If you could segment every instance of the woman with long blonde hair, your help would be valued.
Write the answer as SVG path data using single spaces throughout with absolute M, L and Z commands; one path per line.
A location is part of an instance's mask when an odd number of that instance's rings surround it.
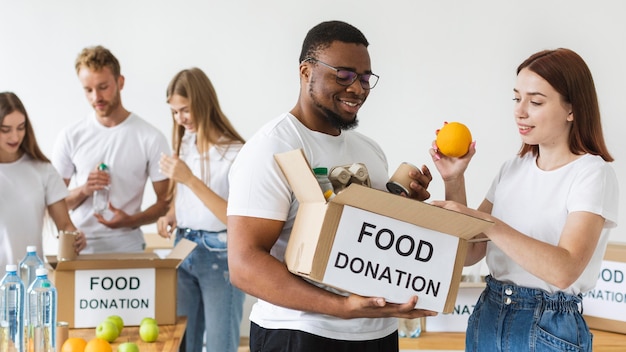
M 242 316 L 244 293 L 232 285 L 229 279 L 227 254 L 226 212 L 229 185 L 228 172 L 244 141 L 221 110 L 215 89 L 206 74 L 198 68 L 189 68 L 176 74 L 167 88 L 167 99 L 173 118 L 173 156 L 163 155 L 160 162 L 161 172 L 172 180 L 171 193 L 173 204 L 166 215 L 157 221 L 158 233 L 165 238 L 174 234 L 176 244 L 184 237 L 199 244 L 180 266 L 178 270 L 177 314 L 187 316 L 187 328 L 185 336 L 185 351 L 201 352 L 203 345 L 203 336 L 206 336 L 206 352 L 236 352 L 239 345 L 239 328 Z

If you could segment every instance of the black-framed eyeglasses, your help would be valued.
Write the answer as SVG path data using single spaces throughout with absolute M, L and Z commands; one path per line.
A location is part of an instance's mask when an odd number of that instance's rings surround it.
M 369 73 L 359 74 L 355 71 L 339 68 L 332 66 L 315 58 L 307 57 L 302 61 L 309 61 L 318 63 L 328 68 L 336 71 L 336 82 L 343 86 L 351 86 L 358 78 L 362 88 L 366 90 L 373 89 L 376 85 L 379 79 L 379 76 L 373 73 Z

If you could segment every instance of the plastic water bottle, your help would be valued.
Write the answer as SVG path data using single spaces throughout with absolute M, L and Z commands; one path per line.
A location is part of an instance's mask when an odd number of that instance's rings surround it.
M 326 200 L 330 200 L 335 196 L 333 186 L 330 181 L 328 177 L 328 169 L 325 167 L 320 167 L 312 169 L 317 180 L 320 185 L 322 192 L 324 195 Z
M 55 352 L 56 348 L 57 305 L 57 290 L 47 276 L 47 269 L 43 268 L 39 268 L 36 272 L 38 277 L 28 289 L 27 294 L 28 298 L 27 311 L 27 320 L 28 345 L 34 349 L 31 352 Z
M 422 331 L 422 324 L 425 318 L 420 318 L 410 319 L 400 318 L 399 321 L 398 333 L 399 337 L 406 338 L 416 338 L 420 336 Z
M 93 207 L 94 213 L 102 214 L 108 207 L 110 195 L 110 184 L 100 190 L 94 191 L 93 196 Z M 102 163 L 98 166 L 98 170 L 108 173 L 110 172 L 109 168 L 106 164 Z
M 17 264 L 6 265 L 6 273 L 0 282 L 0 352 L 24 352 L 24 340 L 23 336 L 24 330 L 24 286 L 17 273 Z
M 32 245 L 27 247 L 27 252 L 25 256 L 22 260 L 19 265 L 20 277 L 26 290 L 36 278 L 36 268 L 44 268 L 44 263 L 42 259 L 37 255 L 37 247 Z

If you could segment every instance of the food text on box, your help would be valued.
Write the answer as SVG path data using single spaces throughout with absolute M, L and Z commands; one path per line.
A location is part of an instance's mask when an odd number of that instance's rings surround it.
M 155 268 L 136 269 L 124 269 L 76 270 L 75 275 L 75 298 L 74 302 L 75 322 L 75 327 L 96 326 L 109 315 L 120 315 L 128 325 L 138 325 L 143 317 L 155 317 Z

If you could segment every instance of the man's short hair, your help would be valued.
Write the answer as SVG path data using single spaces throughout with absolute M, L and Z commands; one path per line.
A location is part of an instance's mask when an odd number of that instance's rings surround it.
M 99 45 L 97 46 L 84 48 L 78 56 L 75 62 L 75 67 L 77 74 L 82 67 L 84 67 L 96 71 L 100 71 L 105 67 L 109 67 L 115 78 L 119 77 L 121 73 L 120 64 L 116 57 L 107 49 Z
M 317 52 L 329 47 L 334 41 L 339 41 L 349 43 L 361 44 L 367 47 L 369 43 L 361 31 L 355 27 L 347 23 L 340 21 L 326 21 L 328 22 L 323 22 L 310 29 L 305 38 L 303 43 L 299 61 L 300 62 L 309 57 L 316 58 L 317 56 Z

